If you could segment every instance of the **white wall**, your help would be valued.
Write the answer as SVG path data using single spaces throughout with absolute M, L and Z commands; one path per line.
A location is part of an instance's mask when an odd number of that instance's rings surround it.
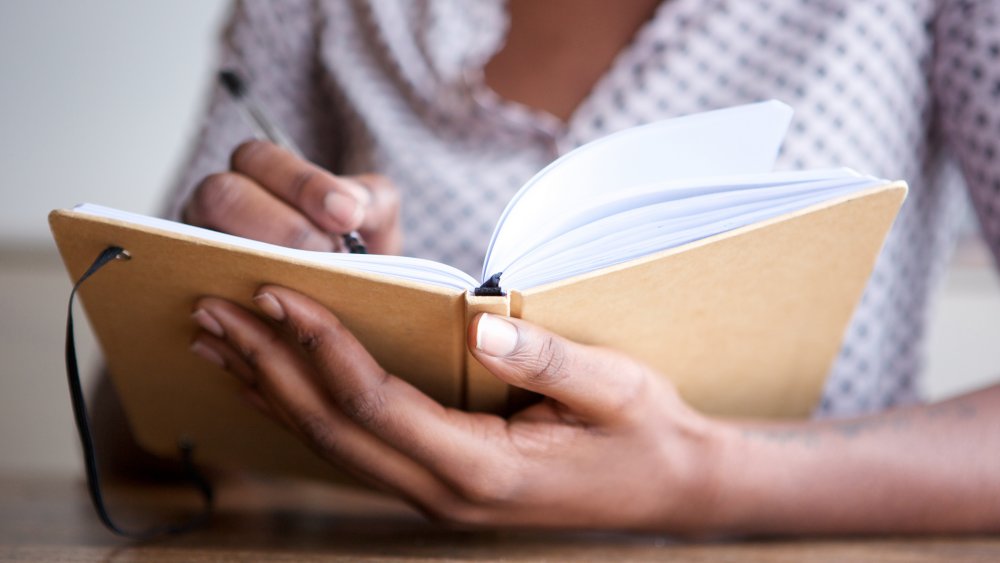
M 171 182 L 192 137 L 213 72 L 216 40 L 228 7 L 228 0 L 88 0 L 0 0 L 0 193 L 5 201 L 0 207 L 0 452 L 0 472 L 78 473 L 81 468 L 61 357 L 65 308 L 70 285 L 48 234 L 46 215 L 51 209 L 88 201 L 140 212 L 154 212 Z M 80 326 L 83 366 L 94 366 L 98 360 L 84 322 Z
M 215 38 L 228 4 L 225 0 L 172 0 L 166 1 L 104 0 L 83 2 L 68 0 L 5 0 L 0 3 L 0 186 L 5 202 L 0 207 L 0 243 L 48 244 L 47 212 L 87 200 L 139 212 L 153 212 L 170 182 L 191 137 L 213 67 Z
M 933 400 L 949 397 L 1000 382 L 1000 281 L 993 257 L 985 245 L 977 239 L 969 239 L 960 245 L 944 283 L 932 304 L 927 337 L 927 358 L 921 383 L 924 395 Z

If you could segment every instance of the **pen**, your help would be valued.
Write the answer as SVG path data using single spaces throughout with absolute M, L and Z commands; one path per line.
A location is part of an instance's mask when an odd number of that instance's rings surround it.
M 267 116 L 260 105 L 256 104 L 250 95 L 244 80 L 234 71 L 230 69 L 219 71 L 219 80 L 232 97 L 247 123 L 254 131 L 255 136 L 260 139 L 266 139 L 298 156 L 302 158 L 302 154 L 287 135 Z M 351 253 L 364 255 L 367 251 L 358 231 L 353 231 L 342 235 L 344 243 Z

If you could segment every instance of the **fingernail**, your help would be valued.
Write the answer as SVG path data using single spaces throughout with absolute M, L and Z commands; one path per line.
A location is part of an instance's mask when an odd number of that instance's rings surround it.
M 324 207 L 329 216 L 336 222 L 341 225 L 346 229 L 353 229 L 359 227 L 364 217 L 364 208 L 357 199 L 348 195 L 337 192 L 331 192 L 324 198 Z
M 225 361 L 217 352 L 199 341 L 194 341 L 190 346 L 190 351 L 201 358 L 220 367 L 225 368 Z
M 501 357 L 509 355 L 516 347 L 518 340 L 518 333 L 516 327 L 501 317 L 489 314 L 482 314 L 478 320 L 476 335 L 476 348 L 481 351 L 492 356 Z
M 371 204 L 372 198 L 371 192 L 359 181 L 349 180 L 345 178 L 341 178 L 345 180 L 342 185 L 349 191 L 360 204 L 362 207 L 366 207 Z
M 191 314 L 192 319 L 203 329 L 219 338 L 224 338 L 224 329 L 220 323 L 204 309 L 199 308 Z
M 253 300 L 260 310 L 275 321 L 283 321 L 285 318 L 285 312 L 279 301 L 270 293 L 266 292 L 262 292 L 253 297 Z

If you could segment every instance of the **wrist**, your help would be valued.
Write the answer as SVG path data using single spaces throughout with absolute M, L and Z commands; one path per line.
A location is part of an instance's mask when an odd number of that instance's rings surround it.
M 713 437 L 714 464 L 707 476 L 712 480 L 709 486 L 711 497 L 706 500 L 706 505 L 709 509 L 709 516 L 705 532 L 715 534 L 731 534 L 745 532 L 747 528 L 746 515 L 751 512 L 746 507 L 754 502 L 749 498 L 755 490 L 758 495 L 764 491 L 760 488 L 748 484 L 748 480 L 755 474 L 754 468 L 761 453 L 743 438 L 743 430 L 738 423 L 720 420 L 715 422 Z
M 722 535 L 738 535 L 788 532 L 809 525 L 802 520 L 804 508 L 815 501 L 810 483 L 822 477 L 815 469 L 818 451 L 814 432 L 805 421 L 802 426 L 760 422 L 720 421 L 716 438 L 717 450 L 711 532 Z M 811 481 L 802 481 L 804 476 Z
M 733 457 L 731 439 L 732 429 L 726 421 L 710 418 L 691 410 L 686 415 L 674 419 L 671 434 L 662 438 L 660 467 L 670 467 L 665 479 L 658 480 L 660 489 L 656 495 L 665 511 L 656 517 L 653 528 L 660 531 L 697 537 L 713 535 L 719 531 L 728 517 L 726 513 L 726 476 L 730 471 L 727 467 Z M 679 456 L 678 445 L 683 445 L 683 454 Z
M 672 498 L 676 501 L 671 511 L 672 517 L 668 524 L 668 531 L 700 537 L 713 537 L 745 534 L 770 530 L 772 526 L 773 509 L 783 504 L 784 490 L 795 490 L 787 470 L 791 460 L 782 458 L 783 449 L 762 441 L 747 439 L 747 433 L 754 430 L 738 422 L 700 416 L 698 423 L 688 424 L 691 448 L 690 463 L 681 487 L 673 483 L 673 494 L 664 498 Z M 684 490 L 686 494 L 677 495 L 678 488 Z
M 743 508 L 748 502 L 744 483 L 748 467 L 755 452 L 750 451 L 745 441 L 741 439 L 741 430 L 737 424 L 721 419 L 707 419 L 706 423 L 702 467 L 700 471 L 702 481 L 698 487 L 701 498 L 697 500 L 703 508 L 703 519 L 697 533 L 712 536 L 736 532 L 742 529 L 742 515 L 746 513 Z

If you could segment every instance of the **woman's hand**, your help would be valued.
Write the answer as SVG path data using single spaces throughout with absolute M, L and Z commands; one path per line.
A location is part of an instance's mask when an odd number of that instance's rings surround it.
M 342 234 L 358 229 L 371 253 L 398 254 L 401 249 L 398 191 L 387 179 L 379 175 L 337 176 L 268 142 L 255 140 L 241 144 L 232 154 L 230 171 L 207 176 L 196 188 L 182 210 L 185 222 L 248 238 L 294 248 L 321 251 L 340 250 Z
M 1000 455 L 1000 385 L 937 404 L 908 407 L 857 419 L 829 421 L 726 421 L 704 418 L 685 405 L 662 376 L 618 353 L 572 343 L 523 321 L 480 314 L 469 327 L 469 347 L 482 364 L 504 382 L 542 394 L 546 399 L 508 418 L 447 409 L 383 369 L 329 311 L 303 295 L 280 287 L 264 286 L 253 300 L 271 323 L 234 304 L 214 297 L 199 300 L 193 318 L 204 328 L 192 345 L 193 352 L 224 367 L 245 383 L 249 401 L 289 429 L 328 460 L 365 481 L 399 495 L 431 516 L 451 522 L 479 525 L 651 530 L 693 534 L 963 533 L 1000 531 Z
M 459 523 L 482 525 L 638 529 L 696 533 L 713 527 L 717 447 L 715 424 L 686 407 L 662 376 L 620 354 L 570 342 L 523 321 L 480 314 L 469 328 L 469 345 L 476 357 L 502 381 L 543 395 L 546 399 L 508 418 L 446 408 L 383 369 L 329 311 L 303 295 L 283 288 L 266 285 L 253 301 L 273 323 L 220 298 L 204 298 L 197 303 L 194 319 L 204 328 L 191 347 L 195 353 L 222 366 L 245 383 L 250 402 L 295 433 L 327 460 L 365 481 L 399 495 L 432 517 Z

